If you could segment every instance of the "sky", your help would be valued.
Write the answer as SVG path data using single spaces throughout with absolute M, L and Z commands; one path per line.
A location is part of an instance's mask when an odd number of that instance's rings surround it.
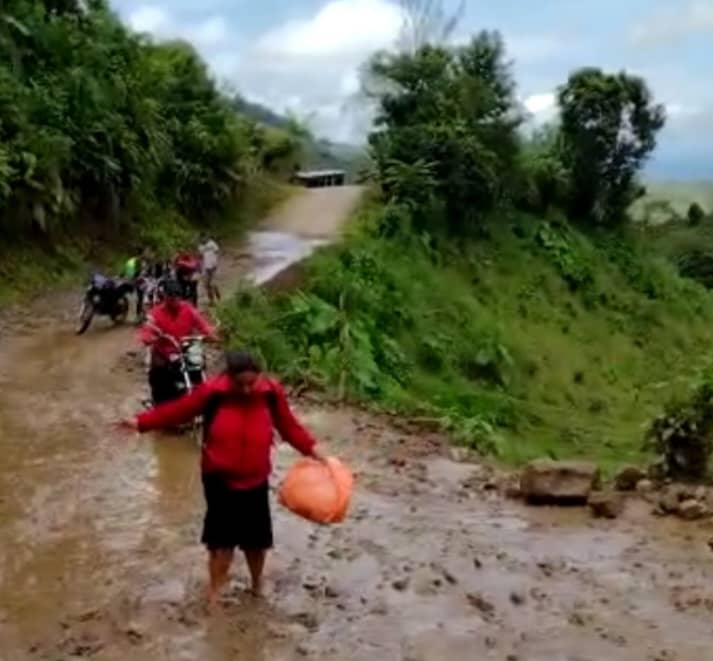
M 667 107 L 668 121 L 648 170 L 652 176 L 670 178 L 713 178 L 713 89 L 710 72 L 713 67 L 713 0 L 472 0 L 466 0 L 466 10 L 456 33 L 458 40 L 483 29 L 497 29 L 504 36 L 523 104 L 532 114 L 532 122 L 543 122 L 555 117 L 554 93 L 572 70 L 582 66 L 598 66 L 611 71 L 623 70 L 646 77 L 657 99 Z M 307 121 L 317 134 L 337 141 L 360 142 L 368 129 L 368 113 L 359 98 L 359 67 L 374 51 L 391 46 L 399 34 L 402 21 L 398 0 L 165 0 L 112 0 L 113 7 L 131 28 L 163 38 L 181 38 L 191 41 L 208 63 L 216 78 L 223 84 L 280 112 L 288 110 Z M 446 6 L 456 4 L 456 0 L 445 0 Z

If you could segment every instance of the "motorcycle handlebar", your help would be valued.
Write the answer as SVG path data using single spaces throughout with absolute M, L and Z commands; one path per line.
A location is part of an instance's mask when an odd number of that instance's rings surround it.
M 206 337 L 202 335 L 192 335 L 184 337 L 183 339 L 179 341 L 173 336 L 164 332 L 154 324 L 147 321 L 146 326 L 154 332 L 160 339 L 164 339 L 170 341 L 176 349 L 181 349 L 182 344 L 188 341 L 198 341 L 202 342 L 205 341 Z

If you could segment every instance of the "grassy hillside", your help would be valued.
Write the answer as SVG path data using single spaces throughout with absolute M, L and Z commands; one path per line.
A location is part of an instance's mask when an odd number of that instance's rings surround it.
M 376 225 L 382 223 L 384 211 L 374 207 L 362 211 L 346 244 L 325 250 L 308 263 L 302 291 L 267 296 L 247 290 L 223 312 L 235 344 L 256 348 L 269 367 L 290 379 L 327 387 L 363 402 L 439 422 L 461 442 L 498 455 L 505 462 L 517 464 L 536 456 L 597 458 L 605 468 L 640 458 L 644 426 L 678 390 L 686 391 L 705 355 L 709 354 L 713 304 L 704 289 L 677 276 L 666 262 L 646 255 L 631 236 L 587 236 L 563 222 L 550 222 L 520 214 L 492 223 L 488 238 L 464 246 L 423 244 L 417 239 L 384 240 L 373 233 Z

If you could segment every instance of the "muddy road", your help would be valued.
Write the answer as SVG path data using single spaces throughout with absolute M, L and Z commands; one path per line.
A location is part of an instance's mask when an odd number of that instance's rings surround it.
M 440 437 L 394 426 L 390 421 L 311 400 L 298 403 L 310 426 L 331 451 L 349 460 L 358 472 L 358 487 L 350 518 L 343 526 L 319 528 L 300 521 L 275 506 L 276 549 L 268 566 L 268 599 L 257 603 L 244 594 L 245 574 L 240 564 L 222 612 L 207 618 L 202 609 L 204 554 L 198 543 L 202 512 L 197 446 L 190 438 L 161 435 L 127 439 L 111 431 L 111 422 L 137 410 L 145 390 L 139 361 L 126 357 L 133 344 L 133 329 L 111 329 L 99 323 L 82 339 L 72 335 L 74 306 L 58 314 L 71 295 L 47 298 L 33 305 L 32 321 L 10 315 L 0 327 L 0 661 L 127 660 L 277 661 L 304 658 L 334 661 L 469 661 L 480 659 L 532 661 L 696 661 L 713 658 L 713 554 L 706 543 L 713 533 L 706 525 L 654 520 L 643 502 L 631 502 L 620 521 L 596 523 L 580 510 L 527 509 L 501 499 L 491 488 L 489 468 L 454 462 Z M 223 265 L 224 288 L 242 274 L 264 281 L 337 232 L 360 191 L 352 189 L 306 192 L 275 213 Z M 289 449 L 279 448 L 275 483 L 293 457 Z

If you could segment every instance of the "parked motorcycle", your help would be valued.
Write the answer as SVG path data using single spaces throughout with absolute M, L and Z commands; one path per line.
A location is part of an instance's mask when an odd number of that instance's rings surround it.
M 129 295 L 133 289 L 131 284 L 123 280 L 108 278 L 98 273 L 94 273 L 91 277 L 90 282 L 86 289 L 79 315 L 77 330 L 78 335 L 84 334 L 88 330 L 95 315 L 108 316 L 116 324 L 122 323 L 126 320 L 129 309 Z
M 156 305 L 162 302 L 164 298 L 165 277 L 157 278 L 147 275 L 143 275 L 138 278 L 136 286 L 137 288 L 137 295 L 140 295 L 142 304 L 138 311 L 138 321 L 142 323 L 146 320 L 148 312 Z

